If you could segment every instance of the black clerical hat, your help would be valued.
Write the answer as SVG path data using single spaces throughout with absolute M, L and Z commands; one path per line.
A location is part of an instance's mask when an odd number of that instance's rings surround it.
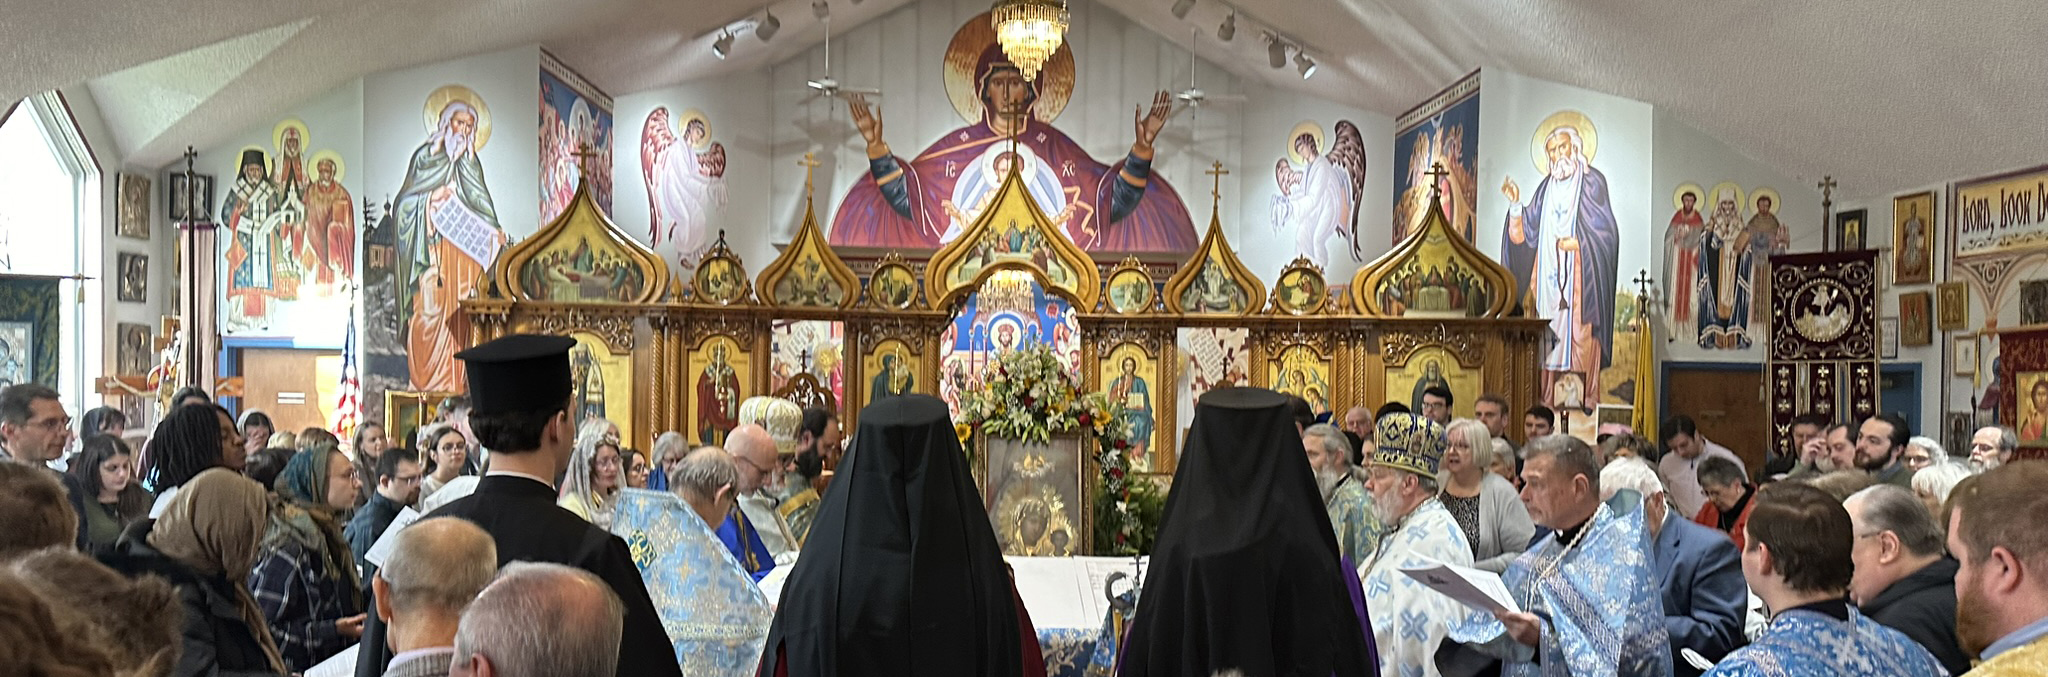
M 546 411 L 564 406 L 572 394 L 571 373 L 567 354 L 576 342 L 569 337 L 515 333 L 455 354 L 464 361 L 469 383 L 472 412 L 481 414 Z
M 246 168 L 252 165 L 267 169 L 267 161 L 264 151 L 257 149 L 245 149 L 242 155 L 240 168 Z

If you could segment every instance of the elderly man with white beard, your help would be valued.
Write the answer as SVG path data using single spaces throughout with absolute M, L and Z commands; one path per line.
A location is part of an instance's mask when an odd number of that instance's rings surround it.
M 2010 461 L 2018 443 L 2017 437 L 2012 429 L 1999 426 L 1986 426 L 1978 430 L 1973 434 L 1968 462 L 1973 472 L 1980 473 L 1995 469 Z
M 1438 499 L 1440 463 L 1446 447 L 1444 428 L 1419 414 L 1400 413 L 1383 416 L 1374 427 L 1376 449 L 1366 465 L 1373 514 L 1389 528 L 1373 555 L 1360 569 L 1365 596 L 1372 601 L 1369 611 L 1384 675 L 1410 675 L 1418 666 L 1426 677 L 1439 677 L 1435 654 L 1453 622 L 1464 616 L 1461 604 L 1421 584 L 1400 570 L 1444 563 L 1468 567 L 1473 564 L 1470 547 L 1462 529 Z
M 1340 552 L 1353 568 L 1365 560 L 1377 547 L 1382 526 L 1373 513 L 1371 500 L 1363 486 L 1364 482 L 1354 475 L 1349 462 L 1349 442 L 1341 430 L 1329 424 L 1316 424 L 1306 429 L 1302 435 L 1304 449 L 1337 539 Z

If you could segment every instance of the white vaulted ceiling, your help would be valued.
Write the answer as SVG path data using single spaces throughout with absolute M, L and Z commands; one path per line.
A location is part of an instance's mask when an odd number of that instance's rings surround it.
M 1215 29 L 1230 10 L 1219 0 L 1198 0 L 1184 20 L 1170 14 L 1174 0 L 1069 0 L 1097 2 L 1179 43 L 1202 29 L 1204 56 L 1244 77 L 1395 115 L 1474 68 L 1500 68 L 1652 103 L 1764 164 L 1806 179 L 1832 173 L 1847 194 L 1872 196 L 2048 160 L 2048 39 L 2048 17 L 2037 0 L 1811 2 L 1616 0 L 1238 0 L 1238 31 L 1227 56 L 1216 54 Z M 264 124 L 289 107 L 363 75 L 538 42 L 614 96 L 768 65 L 796 55 L 824 37 L 807 0 L 366 0 L 362 1 L 222 0 L 57 2 L 10 0 L 0 39 L 7 66 L 0 76 L 0 100 L 10 101 L 40 90 L 87 83 L 130 164 L 153 167 L 170 161 L 188 145 L 207 146 L 251 125 Z M 709 33 L 766 6 L 782 20 L 782 30 L 768 45 L 742 34 L 727 61 L 711 56 Z M 1270 27 L 1305 45 L 1322 70 L 1305 83 L 1292 68 L 1269 69 L 1261 32 Z M 830 0 L 835 31 L 878 17 L 914 0 Z

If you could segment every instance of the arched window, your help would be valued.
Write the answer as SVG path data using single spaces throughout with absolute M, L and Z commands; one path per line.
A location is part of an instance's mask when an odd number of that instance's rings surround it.
M 15 104 L 0 120 L 0 275 L 67 278 L 58 283 L 58 388 L 74 417 L 100 400 L 91 394 L 94 378 L 102 373 L 102 307 L 113 299 L 103 294 L 105 274 L 112 268 L 102 263 L 101 173 L 62 98 L 54 91 L 31 96 Z

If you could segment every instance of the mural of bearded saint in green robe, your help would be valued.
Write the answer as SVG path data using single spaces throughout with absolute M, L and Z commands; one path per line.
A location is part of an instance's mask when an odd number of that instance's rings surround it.
M 437 125 L 426 141 L 412 153 L 406 176 L 393 207 L 396 225 L 396 296 L 412 389 L 433 392 L 467 392 L 466 377 L 454 353 L 468 342 L 470 325 L 457 306 L 458 300 L 473 296 L 477 281 L 505 243 L 477 151 L 488 134 L 488 117 L 462 95 L 475 96 L 464 89 L 440 108 Z

